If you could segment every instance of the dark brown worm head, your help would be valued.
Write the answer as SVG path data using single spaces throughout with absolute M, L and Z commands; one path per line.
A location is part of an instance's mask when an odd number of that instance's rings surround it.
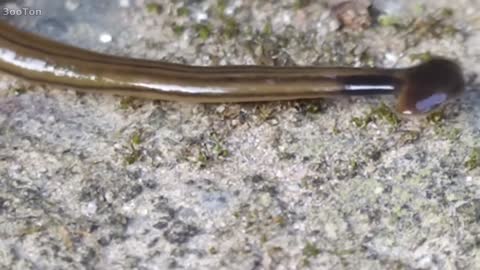
M 457 96 L 463 92 L 465 83 L 462 71 L 458 64 L 450 60 L 442 58 L 435 58 L 419 65 L 405 70 L 405 84 L 400 91 L 397 106 L 397 110 L 404 114 L 418 114 L 427 113 L 435 109 L 450 99 Z

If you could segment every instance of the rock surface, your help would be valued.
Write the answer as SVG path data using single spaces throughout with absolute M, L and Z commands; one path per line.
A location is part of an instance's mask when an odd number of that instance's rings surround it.
M 402 67 L 417 63 L 434 54 L 455 58 L 464 66 L 469 85 L 464 96 L 441 111 L 423 118 L 403 119 L 391 111 L 395 98 L 351 98 L 301 102 L 207 105 L 159 102 L 90 94 L 79 94 L 67 89 L 29 84 L 4 74 L 0 74 L 0 269 L 456 269 L 480 269 L 480 93 L 477 75 L 480 70 L 480 20 L 477 13 L 480 3 L 475 0 L 443 1 L 372 1 L 377 13 L 372 15 L 372 25 L 364 30 L 343 29 L 327 5 L 321 1 L 288 0 L 284 1 L 241 0 L 167 1 L 123 0 L 119 1 L 24 0 L 21 7 L 13 1 L 1 1 L 2 9 L 28 8 L 42 10 L 41 16 L 1 16 L 19 26 L 83 47 L 114 54 L 200 65 L 251 64 L 274 65 L 336 65 Z M 411 5 L 398 6 L 398 2 L 416 2 Z

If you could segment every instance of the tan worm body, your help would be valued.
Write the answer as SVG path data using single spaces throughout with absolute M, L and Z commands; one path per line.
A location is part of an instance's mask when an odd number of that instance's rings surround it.
M 155 99 L 180 100 L 192 98 L 201 102 L 246 101 L 285 99 L 314 98 L 332 94 L 342 90 L 344 86 L 335 79 L 341 74 L 350 75 L 354 74 L 358 75 L 371 74 L 373 69 L 301 67 L 234 66 L 221 66 L 211 67 L 191 66 L 120 57 L 96 53 L 62 44 L 18 30 L 4 23 L 0 23 L 0 70 L 31 80 L 82 88 L 89 88 L 101 91 L 112 91 L 121 94 L 125 91 L 130 94 L 144 96 Z M 376 73 L 385 74 L 389 71 L 377 71 Z
M 114 56 L 93 52 L 67 45 L 16 29 L 4 22 L 0 21 L 0 71 L 36 82 L 72 87 L 80 90 L 123 95 L 154 99 L 209 103 L 232 102 L 246 102 L 280 100 L 312 99 L 327 96 L 347 94 L 351 95 L 366 94 L 390 94 L 406 88 L 410 82 L 409 78 L 411 69 L 350 68 L 342 67 L 278 67 L 256 66 L 218 66 L 208 67 L 184 65 Z M 406 97 L 403 97 L 402 106 L 417 106 Z M 417 113 L 418 108 L 398 108 L 403 112 Z M 428 93 L 420 98 L 430 97 Z M 440 65 L 452 64 L 448 62 Z

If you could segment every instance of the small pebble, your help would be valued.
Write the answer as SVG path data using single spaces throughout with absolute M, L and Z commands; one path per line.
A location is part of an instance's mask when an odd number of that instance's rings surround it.
M 386 53 L 385 55 L 385 59 L 388 64 L 393 64 L 397 63 L 398 59 L 398 56 L 396 54 L 390 53 Z
M 225 106 L 221 105 L 216 108 L 217 113 L 223 113 L 225 110 Z
M 110 34 L 106 33 L 102 33 L 100 36 L 99 41 L 100 39 L 100 42 L 104 43 L 108 43 L 112 41 L 112 36 Z
M 75 10 L 79 7 L 80 3 L 80 1 L 78 0 L 69 0 L 65 1 L 65 8 L 70 11 L 74 11 Z
M 195 15 L 197 16 L 195 16 L 196 20 L 197 21 L 199 22 L 204 21 L 208 19 L 208 14 L 204 12 L 199 12 L 201 11 L 197 12 Z
M 129 7 L 130 5 L 130 0 L 118 0 L 120 1 L 119 3 L 120 7 L 125 8 Z
M 368 1 L 364 3 L 360 1 L 345 1 L 332 6 L 332 10 L 335 15 L 339 21 L 344 27 L 352 29 L 357 31 L 368 28 L 371 24 L 371 19 L 368 8 L 370 4 Z
M 388 0 L 373 0 L 373 7 L 383 13 L 394 16 L 400 16 L 406 12 L 407 12 L 407 7 L 408 1 Z

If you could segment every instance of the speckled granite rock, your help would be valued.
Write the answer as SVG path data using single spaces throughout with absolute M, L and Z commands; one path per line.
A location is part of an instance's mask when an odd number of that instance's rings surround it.
M 480 121 L 479 90 L 480 22 L 476 13 L 480 6 L 477 0 L 441 1 L 422 1 L 412 6 L 392 7 L 385 1 L 373 1 L 379 11 L 389 11 L 373 16 L 374 24 L 361 33 L 339 28 L 339 24 L 322 1 L 141 1 L 79 1 L 25 0 L 20 4 L 43 10 L 42 17 L 6 17 L 21 27 L 35 30 L 76 45 L 116 54 L 201 65 L 246 64 L 284 65 L 331 64 L 393 66 L 408 66 L 434 53 L 458 59 L 464 66 L 469 85 L 465 96 L 439 113 L 416 119 L 400 119 L 388 109 L 394 98 L 357 98 L 283 103 L 203 105 L 148 101 L 89 94 L 78 94 L 70 90 L 28 84 L 6 75 L 0 75 L 0 269 L 457 269 L 478 269 L 480 265 Z M 11 8 L 19 7 L 10 1 L 2 1 L 1 5 Z M 399 17 L 390 10 L 403 10 Z

